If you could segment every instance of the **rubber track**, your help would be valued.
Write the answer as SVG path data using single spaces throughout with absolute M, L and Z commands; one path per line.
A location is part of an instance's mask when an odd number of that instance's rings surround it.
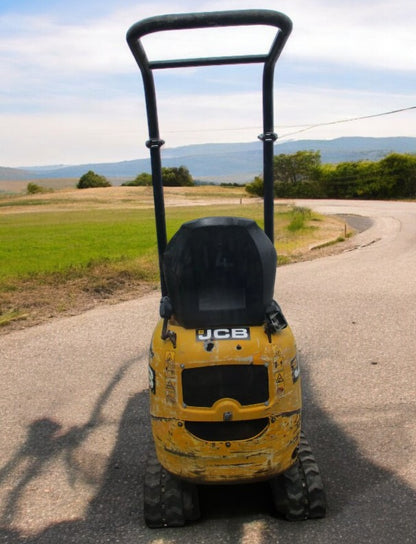
M 295 464 L 282 474 L 274 478 L 270 481 L 276 511 L 290 521 L 297 521 L 309 519 L 315 519 L 324 517 L 326 512 L 326 501 L 319 469 L 308 443 L 303 433 L 301 433 L 298 458 Z
M 298 457 L 300 462 L 300 467 L 303 474 L 303 479 L 306 485 L 305 489 L 307 493 L 308 511 L 308 519 L 317 519 L 325 517 L 326 511 L 326 499 L 323 487 L 323 484 L 319 469 L 309 444 L 302 431 L 301 433 Z
M 198 496 L 196 486 L 182 481 L 171 474 L 161 466 L 154 452 L 148 456 L 144 481 L 144 516 L 147 526 L 151 528 L 172 527 L 180 527 L 184 525 L 187 520 L 196 520 L 200 517 Z

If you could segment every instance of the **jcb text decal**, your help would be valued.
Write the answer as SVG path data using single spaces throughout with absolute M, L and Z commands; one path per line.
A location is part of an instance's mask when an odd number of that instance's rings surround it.
M 250 340 L 250 329 L 247 327 L 243 327 L 239 328 L 229 328 L 207 329 L 196 329 L 196 337 L 197 341 L 218 340 Z

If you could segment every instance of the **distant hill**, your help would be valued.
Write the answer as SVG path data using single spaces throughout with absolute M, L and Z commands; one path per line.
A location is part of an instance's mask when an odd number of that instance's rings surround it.
M 31 179 L 33 178 L 33 173 L 21 169 L 5 167 L 0 167 L 0 180 L 12 181 L 14 180 L 18 181 L 22 180 Z
M 262 171 L 262 143 L 259 141 L 247 143 L 213 144 L 204 144 L 162 149 L 162 164 L 167 167 L 184 165 L 188 168 L 194 178 L 215 181 L 225 181 L 228 177 L 232 180 L 249 181 Z M 406 137 L 373 138 L 359 137 L 345 137 L 331 140 L 302 140 L 277 142 L 275 146 L 275 154 L 283 153 L 287 154 L 302 150 L 320 150 L 323 163 L 336 163 L 345 161 L 378 160 L 391 152 L 408 153 L 416 153 L 416 138 Z M 133 179 L 140 172 L 150 172 L 150 159 L 139 159 L 112 163 L 93 163 L 70 166 L 58 165 L 16 169 L 0 167 L 0 179 L 14 180 L 56 178 L 78 178 L 88 170 L 92 170 L 101 175 L 117 180 Z

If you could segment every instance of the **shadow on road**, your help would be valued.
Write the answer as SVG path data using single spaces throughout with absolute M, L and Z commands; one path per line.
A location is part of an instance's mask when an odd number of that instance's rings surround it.
M 328 516 L 325 520 L 292 523 L 272 518 L 268 485 L 201 487 L 201 505 L 204 513 L 201 521 L 184 529 L 147 530 L 142 521 L 142 482 L 146 452 L 151 443 L 148 410 L 148 393 L 142 392 L 129 399 L 120 422 L 117 439 L 101 486 L 91 502 L 83 520 L 62 522 L 52 525 L 36 536 L 26 538 L 7 528 L 6 522 L 13 516 L 18 504 L 20 494 L 32 479 L 48 469 L 47 461 L 60 454 L 70 459 L 71 448 L 77 447 L 94 427 L 99 425 L 99 415 L 112 390 L 135 361 L 130 361 L 120 368 L 98 400 L 89 420 L 84 426 L 72 430 L 55 441 L 54 436 L 60 424 L 47 419 L 32 422 L 26 442 L 9 462 L 0 470 L 0 481 L 25 457 L 29 467 L 9 496 L 3 516 L 4 529 L 0 529 L 0 542 L 11 544 L 100 544 L 106 542 L 147 543 L 166 542 L 173 544 L 196 542 L 251 542 L 246 522 L 254 520 L 261 528 L 260 544 L 272 542 L 339 542 L 350 543 L 373 542 L 379 544 L 398 540 L 402 543 L 414 542 L 416 493 L 392 474 L 376 466 L 362 455 L 356 445 L 314 401 L 307 373 L 302 374 L 305 401 L 304 426 L 323 473 L 329 507 Z M 381 497 L 377 490 L 387 483 L 389 492 Z M 412 523 L 403 522 L 403 515 L 409 512 Z M 68 475 L 72 471 L 68 460 Z

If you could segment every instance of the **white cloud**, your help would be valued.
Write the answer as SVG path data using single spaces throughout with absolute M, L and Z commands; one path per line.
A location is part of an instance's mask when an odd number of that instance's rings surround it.
M 148 156 L 143 144 L 147 137 L 143 95 L 139 72 L 125 41 L 125 34 L 130 25 L 142 18 L 172 11 L 172 2 L 127 2 L 115 3 L 95 19 L 67 22 L 56 15 L 0 14 L 0 51 L 1 103 L 0 165 L 7 165 L 109 161 Z M 277 6 L 275 0 L 262 0 L 262 8 L 279 9 L 293 18 L 294 30 L 283 53 L 285 70 L 276 87 L 277 126 L 322 122 L 370 114 L 416 104 L 415 85 L 407 93 L 400 80 L 404 72 L 408 84 L 415 77 L 416 41 L 413 36 L 416 25 L 416 5 L 413 0 L 380 0 L 376 2 L 351 0 L 346 4 L 329 0 L 281 0 Z M 184 100 L 183 93 L 192 78 L 205 83 L 198 71 L 176 71 L 176 89 L 170 88 L 171 78 L 161 79 L 159 103 L 162 136 L 170 147 L 207 141 L 252 141 L 261 130 L 260 92 L 247 91 L 246 81 L 241 82 L 239 92 L 233 93 L 221 87 L 221 79 L 216 87 L 222 91 L 221 98 L 214 85 L 198 90 L 196 84 Z M 181 33 L 176 49 L 169 41 L 173 34 L 161 33 L 159 43 L 152 37 L 146 38 L 154 56 L 178 57 L 211 54 L 237 54 L 262 50 L 271 39 L 270 32 L 259 36 L 255 28 L 248 31 L 215 32 L 212 38 Z M 414 111 L 407 114 L 316 129 L 299 136 L 315 138 L 351 134 L 378 135 L 415 135 Z M 258 0 L 184 1 L 175 2 L 174 12 L 258 8 Z M 371 82 L 358 79 L 368 71 L 381 71 L 389 83 L 389 89 L 371 88 Z M 356 90 L 346 81 L 339 82 L 335 74 L 325 73 L 326 82 L 316 76 L 323 72 L 323 65 L 335 65 L 339 71 L 347 68 Z M 289 68 L 295 66 L 303 71 L 303 81 L 295 80 Z M 281 127 L 278 132 L 284 134 L 292 130 Z
M 2 36 L 0 40 L 0 48 L 2 60 L 8 62 L 8 68 L 12 68 L 12 73 L 21 72 L 22 76 L 25 69 L 34 70 L 41 70 L 41 74 L 49 73 L 53 77 L 54 73 L 75 74 L 84 75 L 84 73 L 99 72 L 115 73 L 127 70 L 131 64 L 127 48 L 124 42 L 124 32 L 109 20 L 99 21 L 91 27 L 87 25 L 66 25 L 49 18 L 39 17 L 15 17 L 15 33 Z M 6 24 L 2 17 L 0 24 L 12 25 L 13 21 L 8 20 Z
M 386 94 L 375 89 L 373 92 L 344 90 L 336 91 L 329 88 L 315 88 L 308 91 L 300 87 L 289 87 L 282 90 L 277 97 L 277 123 L 279 135 L 282 137 L 322 139 L 330 139 L 342 136 L 370 136 L 374 137 L 389 136 L 415 136 L 414 128 L 416 119 L 416 110 L 405 111 L 397 114 L 358 120 L 354 120 L 358 117 L 364 117 L 378 114 L 401 108 L 405 105 L 410 106 L 408 95 L 397 93 Z M 302 128 L 315 127 L 302 133 Z
M 345 2 L 330 0 L 283 0 L 279 2 L 264 0 L 261 4 L 262 8 L 281 10 L 291 18 L 294 24 L 293 32 L 286 47 L 285 56 L 293 56 L 308 61 L 333 62 L 337 63 L 393 70 L 414 70 L 416 61 L 416 42 L 414 36 L 414 31 L 416 24 L 416 5 L 413 0 L 392 0 L 364 1 L 352 0 Z M 240 0 L 224 2 L 204 2 L 211 9 L 235 9 L 258 8 L 258 2 Z
M 288 53 L 306 61 L 311 60 L 338 63 L 342 65 L 354 65 L 374 69 L 414 71 L 416 59 L 416 42 L 414 36 L 414 30 L 416 23 L 416 7 L 413 2 L 393 2 L 365 3 L 352 10 L 350 4 L 330 3 L 320 10 L 311 9 L 311 13 L 300 12 L 292 39 L 288 45 Z M 405 9 L 400 10 L 400 4 L 405 4 Z
M 87 101 L 78 104 L 78 114 L 68 107 L 61 111 L 38 115 L 13 115 L 3 116 L 0 136 L 1 164 L 12 166 L 27 164 L 37 165 L 59 163 L 109 162 L 149 156 L 144 144 L 148 137 L 143 100 L 132 98 L 91 103 Z M 290 125 L 323 123 L 382 111 L 386 103 L 399 107 L 404 101 L 403 95 L 387 95 L 375 92 L 354 93 L 349 91 L 334 93 L 332 89 L 315 89 L 306 93 L 302 87 L 281 87 L 278 91 L 276 103 L 276 128 L 280 137 L 297 132 L 291 139 L 320 138 L 326 139 L 350 135 L 383 136 L 405 135 L 414 136 L 416 110 L 398 115 L 321 127 L 301 133 Z M 254 141 L 261 130 L 261 93 L 248 92 L 224 95 L 221 100 L 209 95 L 196 96 L 184 106 L 183 99 L 179 96 L 162 95 L 159 102 L 161 133 L 168 147 L 207 142 Z
M 143 102 L 136 100 L 114 99 L 95 101 L 77 100 L 75 106 L 67 96 L 61 108 L 51 108 L 49 112 L 23 114 L 15 113 L 2 115 L 2 130 L 0 134 L 0 165 L 14 166 L 62 163 L 69 164 L 98 161 L 103 162 L 132 159 L 141 156 L 147 156 L 148 152 L 144 145 L 148 135 Z
M 287 54 L 309 61 L 314 60 L 344 63 L 394 70 L 415 70 L 416 42 L 414 38 L 414 30 L 416 23 L 416 4 L 405 0 L 360 3 L 355 10 L 350 5 L 326 0 L 282 0 L 278 7 L 288 13 L 294 21 L 294 30 L 287 46 Z M 154 4 L 140 3 L 140 8 L 117 9 L 112 13 L 84 23 L 68 24 L 50 16 L 20 16 L 5 15 L 0 18 L 3 33 L 0 44 L 3 60 L 8 58 L 19 68 L 35 66 L 39 69 L 82 74 L 88 72 L 120 73 L 132 70 L 133 62 L 125 42 L 125 33 L 131 24 L 144 17 L 171 11 L 171 3 L 163 2 Z M 259 33 L 252 29 L 229 29 L 225 31 L 213 29 L 212 36 L 207 32 L 180 32 L 174 40 L 175 33 L 163 33 L 145 38 L 156 55 L 183 56 L 191 52 L 192 56 L 199 56 L 211 48 L 216 55 L 231 47 L 236 54 L 263 50 L 264 45 L 270 42 L 270 33 Z M 199 9 L 226 9 L 230 7 L 257 7 L 257 2 L 183 2 L 175 5 L 175 11 Z M 276 2 L 265 0 L 261 6 L 266 8 L 276 8 Z

